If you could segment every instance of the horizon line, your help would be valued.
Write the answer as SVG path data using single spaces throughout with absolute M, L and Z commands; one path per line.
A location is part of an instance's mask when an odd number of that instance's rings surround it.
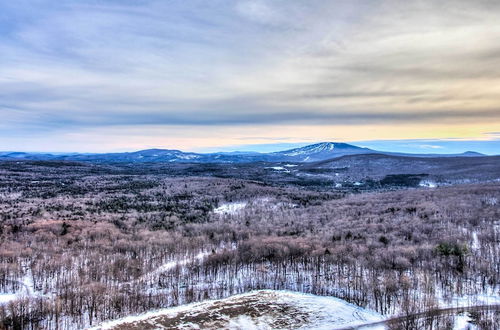
M 98 152 L 86 151 L 44 151 L 22 150 L 0 150 L 0 153 L 15 153 L 38 154 L 63 155 L 75 154 L 82 155 L 93 155 L 131 153 L 150 150 L 177 151 L 184 153 L 205 154 L 232 153 L 249 153 L 268 154 L 276 152 L 280 152 L 315 145 L 328 143 L 339 144 L 346 144 L 357 147 L 369 149 L 378 152 L 386 152 L 410 154 L 420 154 L 439 155 L 460 154 L 473 152 L 487 156 L 499 155 L 498 153 L 494 153 L 479 151 L 472 149 L 464 149 L 464 151 L 443 150 L 443 147 L 428 145 L 424 145 L 430 149 L 421 149 L 421 152 L 415 151 L 406 151 L 380 150 L 362 144 L 381 143 L 389 144 L 392 142 L 396 148 L 396 144 L 404 142 L 410 143 L 423 142 L 453 142 L 457 143 L 462 142 L 475 143 L 500 142 L 500 140 L 472 140 L 450 139 L 403 139 L 399 140 L 371 140 L 347 142 L 326 141 L 316 142 L 298 142 L 251 144 L 245 144 L 234 146 L 226 146 L 203 148 L 206 150 L 200 151 L 196 151 L 184 150 L 179 148 L 157 147 L 147 147 L 135 149 Z M 266 151 L 258 150 L 259 147 L 267 147 L 275 149 Z M 244 149 L 253 146 L 257 149 Z

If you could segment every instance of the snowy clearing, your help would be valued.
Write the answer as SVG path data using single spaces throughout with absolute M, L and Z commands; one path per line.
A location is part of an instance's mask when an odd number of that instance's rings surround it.
M 265 197 L 260 198 L 247 201 L 243 201 L 227 203 L 223 203 L 212 211 L 216 214 L 223 215 L 235 215 L 239 213 L 246 208 L 250 206 L 256 206 L 260 208 L 264 208 L 275 209 L 283 207 L 284 208 L 293 208 L 297 207 L 297 204 L 291 203 L 286 203 L 278 201 Z
M 287 168 L 280 166 L 275 166 L 271 167 L 266 167 L 266 169 L 270 169 L 276 171 L 290 172 Z
M 247 202 L 237 202 L 235 203 L 228 203 L 220 205 L 218 208 L 214 209 L 214 213 L 219 214 L 234 214 L 245 208 L 247 206 Z
M 422 180 L 419 184 L 420 187 L 434 188 L 438 187 L 437 186 L 436 182 L 428 180 Z

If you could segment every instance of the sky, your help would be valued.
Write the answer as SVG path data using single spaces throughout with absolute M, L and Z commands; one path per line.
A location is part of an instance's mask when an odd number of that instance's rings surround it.
M 0 150 L 64 152 L 93 152 L 126 151 L 150 148 L 174 148 L 188 151 L 251 150 L 262 151 L 323 141 L 355 142 L 362 145 L 404 151 L 445 153 L 472 149 L 491 154 L 500 154 L 500 2 L 496 0 L 421 0 L 415 1 L 379 0 L 48 0 L 0 1 Z

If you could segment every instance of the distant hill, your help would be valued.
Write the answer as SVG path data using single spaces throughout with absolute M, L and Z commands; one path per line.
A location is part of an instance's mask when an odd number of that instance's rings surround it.
M 366 154 L 362 155 L 353 155 L 312 163 L 303 164 L 296 170 L 314 174 L 319 173 L 325 176 L 329 176 L 338 181 L 362 181 L 368 178 L 372 180 L 391 179 L 403 179 L 402 175 L 419 176 L 434 181 L 442 181 L 457 182 L 461 180 L 470 180 L 474 182 L 494 180 L 500 178 L 500 156 L 479 156 L 473 157 L 469 156 L 423 157 L 377 154 Z
M 66 154 L 33 153 L 21 152 L 0 152 L 0 160 L 44 160 L 73 161 L 107 163 L 178 163 L 238 163 L 261 162 L 314 162 L 337 158 L 349 155 L 375 154 L 418 157 L 473 157 L 484 156 L 479 153 L 471 151 L 460 154 L 449 155 L 427 154 L 408 154 L 379 151 L 345 143 L 329 142 L 323 142 L 302 147 L 271 153 L 243 152 L 196 153 L 165 149 L 150 149 L 133 152 L 92 154 L 80 154 L 76 153 Z

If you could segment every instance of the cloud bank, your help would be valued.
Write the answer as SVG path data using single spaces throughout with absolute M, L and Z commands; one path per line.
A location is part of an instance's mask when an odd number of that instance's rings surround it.
M 90 151 L 94 146 L 85 134 L 97 134 L 96 139 L 110 140 L 108 148 L 125 148 L 129 145 L 139 145 L 183 143 L 185 148 L 203 144 L 232 143 L 239 139 L 260 136 L 271 129 L 276 133 L 268 137 L 290 136 L 291 127 L 303 127 L 292 138 L 302 141 L 330 136 L 348 140 L 355 137 L 342 133 L 349 129 L 358 133 L 358 140 L 385 138 L 376 132 L 394 125 L 408 126 L 407 135 L 394 130 L 390 138 L 473 137 L 500 129 L 500 3 L 496 1 L 445 1 L 425 0 L 416 2 L 352 0 L 325 1 L 308 0 L 203 1 L 199 0 L 81 1 L 17 0 L 0 3 L 0 149 L 69 149 Z M 193 132 L 202 129 L 206 134 L 192 140 Z M 70 137 L 65 145 L 60 141 Z

